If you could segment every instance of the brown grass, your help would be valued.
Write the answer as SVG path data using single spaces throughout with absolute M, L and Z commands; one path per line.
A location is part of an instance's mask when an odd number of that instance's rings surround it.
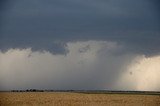
M 60 92 L 1 92 L 0 95 L 0 106 L 31 106 L 42 106 L 40 105 L 48 106 L 52 105 L 57 106 L 107 106 L 105 105 L 110 106 L 160 106 L 160 96 L 148 95 L 140 95 L 122 94 L 93 94 L 75 93 L 70 93 L 64 92 L 66 93 Z

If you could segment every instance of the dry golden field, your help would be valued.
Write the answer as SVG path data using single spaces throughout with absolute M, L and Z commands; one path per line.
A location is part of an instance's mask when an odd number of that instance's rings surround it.
M 0 95 L 0 106 L 43 106 L 41 105 L 48 106 L 160 106 L 160 96 L 158 95 L 143 95 L 119 94 L 90 94 L 80 93 L 54 92 L 1 92 Z

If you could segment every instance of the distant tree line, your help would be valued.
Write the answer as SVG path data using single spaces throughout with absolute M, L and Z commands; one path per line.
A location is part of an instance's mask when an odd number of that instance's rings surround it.
M 140 94 L 155 95 L 160 95 L 160 91 L 119 91 L 105 90 L 46 90 L 32 89 L 28 89 L 26 90 L 11 90 L 11 92 L 74 92 L 79 93 L 94 94 L 102 94 L 100 93 L 105 94 L 105 93 L 108 94 Z M 4 92 L 6 91 L 2 91 L 0 92 Z
M 44 90 L 32 89 L 29 89 L 25 90 L 13 90 L 10 92 L 44 92 Z
M 32 89 L 28 89 L 26 90 L 11 90 L 11 92 L 76 92 L 78 90 L 46 90 Z

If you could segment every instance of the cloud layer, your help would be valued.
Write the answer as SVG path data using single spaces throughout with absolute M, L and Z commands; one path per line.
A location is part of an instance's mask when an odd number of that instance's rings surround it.
M 32 51 L 31 48 L 23 49 L 11 49 L 5 52 L 0 52 L 0 89 L 25 89 L 29 88 L 46 89 L 98 89 L 127 90 L 160 90 L 159 81 L 160 58 L 159 56 L 155 57 L 146 57 L 141 55 L 128 53 L 124 53 L 123 51 L 125 47 L 115 42 L 105 41 L 83 41 L 79 42 L 68 42 L 65 48 L 68 52 L 67 54 L 53 54 L 48 51 Z
M 131 0 L 33 0 L 0 0 L 0 89 L 24 89 L 28 88 L 57 89 L 97 89 L 126 90 L 160 90 L 158 74 L 159 75 L 160 38 L 160 2 L 157 0 L 141 0 L 137 1 Z
M 159 49 L 160 41 L 160 15 L 159 8 L 160 2 L 157 0 L 142 0 L 138 1 L 118 0 L 86 0 L 53 0 L 55 1 L 49 0 L 14 0 L 1 0 L 0 3 L 0 49 L 5 51 L 11 48 L 31 48 L 34 50 L 44 50 L 49 51 L 53 53 L 65 53 L 62 42 L 65 43 L 69 41 L 106 40 L 110 40 L 118 42 L 125 43 L 130 51 L 138 53 L 154 55 L 160 53 L 160 47 Z M 55 43 L 53 42 L 61 42 L 59 43 Z

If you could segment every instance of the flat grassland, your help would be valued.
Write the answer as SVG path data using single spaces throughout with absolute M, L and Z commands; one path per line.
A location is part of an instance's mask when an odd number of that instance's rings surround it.
M 47 106 L 160 106 L 160 95 L 151 95 L 125 94 L 93 94 L 66 92 L 0 92 L 0 106 L 44 106 L 42 105 Z

